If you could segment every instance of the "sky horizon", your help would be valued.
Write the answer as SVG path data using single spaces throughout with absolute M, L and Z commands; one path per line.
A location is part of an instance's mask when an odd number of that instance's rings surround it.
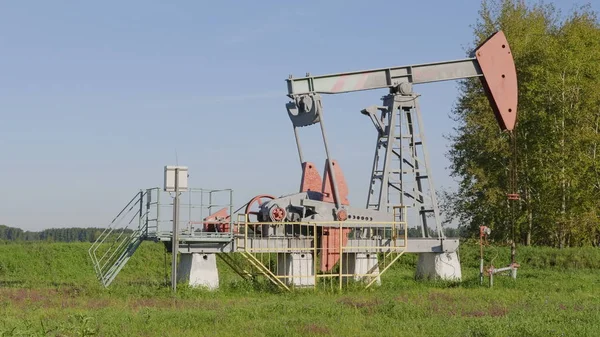
M 234 189 L 234 203 L 238 207 L 257 194 L 285 195 L 298 191 L 301 170 L 292 129 L 285 107 L 288 75 L 322 74 L 459 59 L 464 58 L 473 38 L 470 26 L 477 20 L 480 1 L 445 2 L 425 1 L 418 2 L 336 1 L 308 2 L 290 7 L 283 2 L 267 1 L 258 3 L 181 1 L 176 4 L 153 1 L 82 3 L 62 1 L 36 3 L 23 1 L 0 4 L 0 52 L 0 155 L 4 160 L 0 173 L 3 191 L 0 195 L 0 224 L 30 230 L 66 227 L 104 227 L 138 190 L 162 185 L 164 165 L 188 165 L 191 187 Z M 376 134 L 370 120 L 359 113 L 362 108 L 379 103 L 386 91 L 379 90 L 348 94 L 322 96 L 331 155 L 340 163 L 349 186 L 351 206 L 364 207 Z M 454 125 L 449 115 L 457 97 L 457 82 L 451 81 L 414 86 L 419 94 L 434 182 L 437 189 L 452 189 L 457 185 L 449 175 L 446 139 Z M 299 130 L 305 157 L 322 171 L 324 157 L 318 129 Z M 556 1 L 557 7 L 567 12 L 579 3 Z

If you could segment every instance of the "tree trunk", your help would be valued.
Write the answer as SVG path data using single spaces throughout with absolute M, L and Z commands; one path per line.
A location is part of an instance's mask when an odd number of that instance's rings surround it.
M 531 202 L 528 202 L 527 211 L 528 220 L 528 224 L 526 240 L 526 245 L 529 246 L 531 245 L 531 241 L 533 226 L 533 213 L 531 207 Z
M 560 142 L 561 154 L 561 161 L 560 159 L 561 167 L 561 210 L 560 227 L 559 234 L 560 232 L 559 248 L 564 248 L 565 240 L 565 232 L 566 200 L 566 188 L 565 165 L 565 108 L 566 110 L 565 79 L 566 75 L 563 70 L 562 77 L 562 105 L 561 110 L 562 114 L 561 119 L 561 138 Z
M 525 182 L 525 187 L 524 189 L 526 206 L 525 204 L 527 215 L 526 240 L 526 245 L 529 246 L 531 245 L 531 241 L 533 225 L 532 202 L 531 183 L 529 177 L 529 158 L 528 153 L 527 138 L 525 138 L 524 147 L 525 152 L 524 167 L 523 173 Z

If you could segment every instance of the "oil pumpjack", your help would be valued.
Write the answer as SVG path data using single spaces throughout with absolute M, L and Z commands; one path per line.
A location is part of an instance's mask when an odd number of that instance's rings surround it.
M 395 247 L 402 247 L 402 253 L 419 253 L 417 276 L 461 279 L 460 264 L 457 257 L 459 238 L 446 238 L 443 232 L 426 148 L 418 97 L 412 86 L 432 82 L 479 77 L 501 131 L 512 132 L 516 124 L 518 92 L 516 69 L 508 42 L 503 32 L 499 30 L 479 45 L 468 59 L 315 76 L 289 77 L 287 83 L 289 101 L 285 106 L 292 124 L 302 171 L 299 192 L 282 196 L 258 195 L 247 203 L 236 219 L 224 208 L 202 219 L 202 232 L 180 242 L 179 252 L 183 254 L 217 254 L 225 256 L 229 253 L 243 252 L 254 265 L 262 265 L 254 255 L 255 249 L 276 253 L 283 267 L 274 270 L 264 267 L 264 272 L 282 285 L 315 285 L 316 278 L 307 281 L 305 276 L 299 277 L 300 270 L 311 269 L 307 274 L 310 279 L 318 273 L 330 272 L 344 255 L 345 263 L 341 268 L 347 276 L 370 274 L 377 269 L 378 253 L 390 251 Z M 366 207 L 350 206 L 348 199 L 348 188 L 342 170 L 330 153 L 324 123 L 322 95 L 346 93 L 387 88 L 388 92 L 382 99 L 384 104 L 370 106 L 359 111 L 371 120 L 376 130 L 376 144 Z M 297 129 L 319 124 L 326 156 L 323 178 L 314 164 L 304 158 Z M 416 221 L 421 233 L 421 238 L 406 238 L 406 226 L 402 237 L 388 231 L 394 224 Z M 193 283 L 202 283 L 203 275 L 190 276 L 194 267 L 192 262 L 184 274 Z M 173 236 L 146 233 L 143 239 L 167 241 Z M 216 262 L 202 268 L 216 269 Z M 221 241 L 214 240 L 214 233 L 220 234 Z M 412 221 L 408 212 L 412 212 Z
M 393 221 L 392 206 L 412 206 L 417 212 L 422 235 L 421 239 L 408 239 L 409 248 L 414 240 L 413 251 L 421 252 L 453 253 L 458 245 L 457 239 L 448 240 L 443 233 L 427 155 L 417 94 L 413 90 L 413 85 L 439 81 L 479 77 L 501 130 L 512 131 L 516 122 L 518 93 L 516 71 L 512 55 L 505 35 L 501 31 L 492 35 L 474 51 L 471 58 L 462 60 L 343 73 L 299 78 L 290 77 L 287 81 L 289 101 L 286 107 L 293 126 L 302 170 L 302 177 L 299 192 L 271 200 L 261 205 L 257 221 L 285 222 L 332 221 L 353 221 L 366 223 L 362 228 L 343 228 L 342 245 L 346 245 L 349 237 L 371 239 L 379 233 L 369 230 L 369 222 Z M 383 105 L 368 107 L 360 112 L 371 119 L 377 132 L 376 150 L 373 162 L 370 191 L 366 208 L 350 206 L 347 199 L 348 188 L 339 164 L 331 157 L 326 136 L 323 113 L 322 94 L 335 94 L 388 88 L 390 93 L 383 98 Z M 323 181 L 313 163 L 304 159 L 297 129 L 316 124 L 320 125 L 326 157 Z M 320 233 L 320 244 L 324 253 L 321 257 L 321 271 L 330 270 L 340 257 L 335 248 L 340 229 L 323 226 Z M 422 256 L 420 262 L 421 273 L 438 273 L 440 277 L 451 277 L 442 271 L 449 262 L 459 269 L 451 271 L 460 278 L 460 266 L 445 259 L 442 254 Z M 429 229 L 435 226 L 435 238 L 431 238 Z M 268 235 L 278 235 L 283 233 L 264 233 Z M 444 259 L 438 263 L 434 259 Z

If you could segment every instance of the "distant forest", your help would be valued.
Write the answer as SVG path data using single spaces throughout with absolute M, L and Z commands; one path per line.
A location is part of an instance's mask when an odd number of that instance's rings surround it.
M 53 228 L 40 231 L 25 231 L 21 229 L 2 225 L 0 225 L 0 241 L 39 241 L 62 242 L 94 242 L 105 228 L 79 228 L 75 227 L 71 228 Z
M 76 227 L 70 228 L 58 228 L 46 229 L 38 232 L 34 231 L 25 231 L 18 228 L 0 225 L 0 241 L 38 241 L 61 242 L 94 242 L 104 230 L 104 228 L 80 228 Z M 466 236 L 466 229 L 444 228 L 444 234 L 448 237 L 462 237 Z M 421 230 L 417 228 L 409 228 L 408 237 L 421 237 Z M 430 234 L 433 238 L 436 236 L 433 229 L 429 229 Z M 126 234 L 132 230 L 125 230 Z

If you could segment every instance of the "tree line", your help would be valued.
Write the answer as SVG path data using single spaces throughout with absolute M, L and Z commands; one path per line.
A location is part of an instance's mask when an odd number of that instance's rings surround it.
M 104 230 L 104 228 L 80 228 L 76 227 L 66 228 L 53 228 L 40 231 L 25 231 L 19 228 L 0 225 L 0 241 L 39 241 L 62 242 L 94 242 Z M 126 233 L 129 230 L 125 230 Z
M 515 140 L 514 145 L 509 135 L 500 131 L 479 80 L 471 79 L 459 82 L 460 96 L 451 113 L 457 125 L 449 137 L 450 149 L 447 155 L 451 163 L 451 174 L 458 182 L 458 190 L 443 193 L 443 210 L 446 215 L 459 221 L 471 236 L 476 236 L 481 225 L 492 227 L 492 239 L 506 241 L 514 240 L 524 245 L 545 245 L 559 247 L 592 245 L 599 246 L 600 239 L 600 20 L 590 6 L 583 6 L 563 16 L 552 4 L 542 3 L 527 6 L 524 1 L 513 0 L 483 1 L 479 12 L 479 17 L 473 28 L 474 38 L 470 47 L 474 48 L 495 31 L 502 30 L 507 37 L 515 61 L 519 88 L 517 125 L 514 132 Z M 511 180 L 513 172 L 520 199 L 516 201 L 507 201 Z M 515 168 L 511 169 L 510 159 L 516 160 Z

